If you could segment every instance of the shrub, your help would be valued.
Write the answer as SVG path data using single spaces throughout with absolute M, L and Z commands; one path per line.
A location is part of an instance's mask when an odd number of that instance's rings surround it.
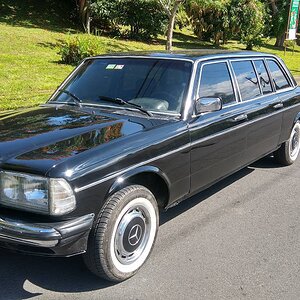
M 85 37 L 74 36 L 76 37 L 71 37 L 67 40 L 59 45 L 59 53 L 61 56 L 61 60 L 63 63 L 76 65 L 77 64 L 83 59 L 86 57 L 93 56 L 97 54 L 98 47 L 96 41 L 93 39 L 89 38 L 89 36 Z

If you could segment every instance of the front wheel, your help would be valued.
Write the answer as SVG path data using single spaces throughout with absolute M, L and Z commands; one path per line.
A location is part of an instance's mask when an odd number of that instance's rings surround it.
M 293 164 L 296 160 L 299 154 L 300 148 L 300 122 L 298 121 L 297 121 L 294 126 L 292 130 L 290 135 L 289 140 L 282 144 L 281 146 L 274 154 L 275 159 L 280 163 L 284 165 L 289 165 Z
M 141 267 L 145 262 L 149 256 L 156 238 L 159 221 L 159 217 L 157 203 L 152 193 L 145 187 L 138 185 L 131 185 L 117 192 L 108 199 L 104 205 L 99 215 L 95 226 L 92 230 L 90 235 L 87 252 L 84 256 L 84 260 L 87 266 L 92 272 L 98 276 L 111 281 L 119 282 L 127 279 L 134 275 Z

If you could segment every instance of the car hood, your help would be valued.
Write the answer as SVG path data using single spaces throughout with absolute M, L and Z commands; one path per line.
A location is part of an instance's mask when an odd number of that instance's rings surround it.
M 6 169 L 10 169 L 40 173 L 44 174 L 47 170 L 63 160 L 104 144 L 111 142 L 113 140 L 120 139 L 144 130 L 151 126 L 151 122 L 144 118 L 130 117 L 122 117 L 116 114 L 109 114 L 98 112 L 93 112 L 89 109 L 83 109 L 64 106 L 59 108 L 51 106 L 46 106 L 15 112 L 10 112 L 0 113 L 0 167 Z

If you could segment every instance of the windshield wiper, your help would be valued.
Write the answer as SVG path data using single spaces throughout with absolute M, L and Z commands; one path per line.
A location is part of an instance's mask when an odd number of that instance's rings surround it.
M 120 98 L 116 98 L 105 96 L 99 96 L 99 99 L 106 101 L 115 103 L 121 105 L 125 105 L 130 106 L 136 108 L 142 112 L 148 115 L 149 116 L 153 116 L 153 114 L 145 109 L 141 106 L 140 105 L 128 102 Z
M 74 94 L 67 90 L 63 89 L 61 89 L 57 90 L 68 95 L 71 96 L 72 100 L 73 98 L 73 101 L 77 106 L 82 107 L 82 100 L 79 98 Z

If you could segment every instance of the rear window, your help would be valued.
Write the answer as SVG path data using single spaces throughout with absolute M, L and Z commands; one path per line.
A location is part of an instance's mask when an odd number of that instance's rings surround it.
M 266 60 L 268 61 L 268 65 L 271 73 L 272 78 L 276 88 L 276 90 L 279 90 L 290 87 L 290 84 L 283 72 L 279 66 L 278 63 L 273 60 Z
M 202 71 L 201 79 L 200 83 L 199 94 L 200 98 L 213 97 L 219 97 L 224 105 L 236 102 L 236 100 L 232 83 L 229 71 L 226 63 L 214 63 L 212 64 L 204 65 Z

